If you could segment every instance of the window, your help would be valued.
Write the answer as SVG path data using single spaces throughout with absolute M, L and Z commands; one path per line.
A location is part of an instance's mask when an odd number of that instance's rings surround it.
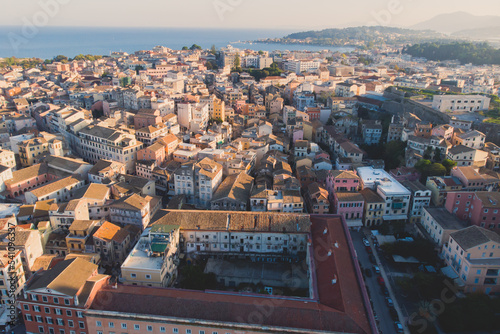
M 53 324 L 53 321 L 51 317 L 46 317 L 46 320 L 47 324 Z
M 166 332 L 166 328 L 164 327 L 160 327 L 160 332 Z
M 134 330 L 140 330 L 140 325 L 138 324 L 134 324 Z
M 70 310 L 66 310 L 66 315 L 70 317 L 72 316 L 72 311 Z
M 70 300 L 68 299 L 64 299 L 64 304 L 66 305 L 70 305 Z
M 186 334 L 192 334 L 191 329 L 186 329 Z
M 178 328 L 173 328 L 173 333 L 179 333 L 179 332 Z
M 44 307 L 44 309 L 45 313 L 50 314 L 50 308 L 46 307 Z
M 39 328 L 39 333 L 44 333 L 44 327 L 42 326 L 37 327 Z
M 35 312 L 41 312 L 41 310 L 39 306 L 35 305 L 34 304 L 33 309 Z
M 151 331 L 149 332 L 153 331 L 153 326 L 149 325 L 147 327 L 147 331 Z
M 79 328 L 84 329 L 85 327 L 85 326 L 84 322 L 80 321 L 79 322 Z
M 116 327 L 114 325 L 114 322 L 109 322 L 108 325 L 108 327 L 112 328 Z
M 57 325 L 62 326 L 64 326 L 64 321 L 61 319 L 57 319 Z
M 100 321 L 96 321 L 96 326 L 98 327 L 102 327 L 102 322 Z
M 151 279 L 151 275 L 150 274 L 146 274 L 145 277 L 147 279 Z
M 123 329 L 127 329 L 127 324 L 125 323 L 121 323 L 121 328 Z
M 58 304 L 59 303 L 59 299 L 56 297 L 54 297 L 53 300 L 55 304 Z
M 39 323 L 43 322 L 42 317 L 37 315 L 36 317 L 35 315 L 36 322 L 41 322 Z
M 77 317 L 82 318 L 83 318 L 83 314 L 82 311 L 77 311 Z
M 42 301 L 44 302 L 48 302 L 48 298 L 46 296 L 42 296 Z
M 131 278 L 136 278 L 136 274 L 135 273 L 131 273 Z
M 58 315 L 62 315 L 62 313 L 61 309 L 56 308 L 55 310 L 55 314 Z
M 74 327 L 74 323 L 73 320 L 68 320 L 68 326 L 70 327 Z

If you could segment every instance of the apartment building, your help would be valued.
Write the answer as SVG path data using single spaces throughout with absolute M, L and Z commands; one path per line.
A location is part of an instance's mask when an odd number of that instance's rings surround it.
M 495 232 L 476 226 L 470 226 L 470 227 L 451 233 L 447 242 L 443 247 L 442 255 L 447 265 L 455 272 L 458 277 L 458 285 L 463 287 L 465 293 L 474 293 L 495 294 L 500 292 L 500 236 Z
M 489 229 L 493 231 L 500 231 L 500 218 L 499 214 L 500 208 L 500 193 L 496 192 L 488 192 L 484 191 L 468 192 L 461 191 L 457 192 L 449 192 L 445 204 L 445 208 L 460 219 L 466 220 L 472 224 Z
M 409 223 L 416 223 L 420 221 L 423 213 L 423 208 L 428 207 L 430 204 L 432 191 L 426 187 L 418 181 L 404 181 L 400 183 L 407 189 L 411 192 L 411 199 L 409 213 Z
M 115 224 L 105 221 L 95 232 L 92 236 L 95 253 L 100 253 L 101 263 L 114 265 L 116 263 L 121 263 L 125 260 L 131 245 L 131 233 L 126 229 Z
M 77 254 L 82 253 L 89 253 L 93 252 L 93 246 L 88 245 L 88 241 L 93 239 L 91 235 L 96 227 L 101 223 L 96 220 L 74 220 L 71 224 L 68 230 L 69 234 L 65 237 L 68 250 L 67 254 L 73 253 Z
M 40 163 L 43 158 L 49 155 L 49 142 L 42 137 L 36 137 L 31 139 L 26 140 L 18 144 L 19 154 L 21 163 L 24 167 L 33 165 L 37 163 Z
M 363 226 L 362 221 L 364 210 L 364 197 L 358 192 L 333 192 L 333 199 L 334 213 L 343 216 L 349 228 L 359 228 Z
M 109 276 L 98 274 L 98 266 L 81 258 L 75 258 L 70 260 L 65 260 L 58 263 L 51 269 L 37 273 L 28 283 L 25 288 L 24 297 L 19 300 L 19 304 L 26 328 L 26 333 L 30 334 L 41 333 L 74 333 L 89 334 L 84 312 L 90 305 L 94 299 L 96 292 L 109 281 Z
M 443 207 L 435 208 L 427 207 L 423 209 L 423 215 L 420 224 L 427 233 L 427 237 L 440 247 L 447 243 L 451 233 L 461 230 L 467 227 L 466 222 L 459 219 L 454 215 L 450 213 Z
M 74 195 L 76 191 L 84 186 L 86 181 L 77 176 L 71 176 L 58 180 L 57 180 L 37 188 L 25 192 L 25 202 L 28 204 L 33 204 L 38 201 L 41 201 L 50 199 L 54 199 L 59 202 L 69 201 L 74 198 Z
M 450 111 L 453 112 L 458 111 L 475 112 L 483 110 L 488 110 L 490 103 L 490 98 L 485 96 L 477 95 L 434 95 L 433 97 L 432 108 L 444 112 Z
M 357 169 L 358 174 L 361 179 L 362 189 L 369 188 L 377 192 L 377 194 L 383 198 L 385 203 L 383 218 L 384 221 L 407 221 L 410 208 L 411 192 L 398 182 L 387 172 L 381 169 L 374 169 L 371 167 L 361 167 Z
M 13 299 L 18 300 L 22 295 L 26 280 L 22 259 L 22 250 L 17 250 L 12 253 L 6 250 L 0 250 L 0 282 L 2 283 L 0 286 L 0 301 L 1 305 L 9 305 Z
M 307 190 L 305 196 L 305 201 L 307 205 L 307 212 L 311 214 L 329 214 L 330 210 L 329 194 L 327 189 L 323 188 L 316 182 L 308 185 Z
M 326 179 L 326 187 L 331 196 L 335 192 L 339 191 L 344 192 L 354 192 L 360 190 L 361 186 L 360 179 L 355 173 L 351 171 L 332 170 L 328 171 Z
M 385 202 L 383 198 L 370 188 L 366 188 L 360 191 L 360 193 L 364 199 L 364 211 L 363 218 L 364 226 L 368 227 L 381 225 L 383 221 L 383 217 L 385 206 Z
M 0 241 L 0 246 L 3 249 L 9 249 L 9 248 L 15 252 L 21 251 L 21 259 L 23 267 L 23 271 L 26 277 L 30 277 L 33 271 L 34 265 L 36 259 L 43 254 L 43 247 L 40 234 L 37 230 L 24 229 L 17 227 L 14 232 L 13 242 L 7 238 L 9 236 L 7 228 L 1 232 Z M 0 286 L 4 286 L 2 283 Z
M 435 177 L 429 177 L 426 183 L 426 187 L 431 190 L 431 200 L 434 206 L 443 206 L 446 200 L 447 193 L 453 191 L 459 191 L 463 189 L 463 185 L 459 179 L 455 177 L 451 176 L 445 176 L 441 177 L 437 176 Z
M 487 163 L 486 161 L 486 167 L 493 170 L 499 170 L 500 168 L 500 147 L 493 143 L 489 142 L 486 142 L 484 148 L 482 149 L 488 153 Z
M 57 229 L 61 228 L 66 230 L 70 227 L 74 220 L 89 220 L 88 201 L 80 198 L 69 201 L 70 202 L 54 203 L 50 204 L 48 211 L 50 221 L 50 225 L 53 229 Z
M 121 274 L 120 281 L 126 285 L 135 285 L 155 287 L 166 287 L 171 285 L 177 275 L 177 270 L 179 251 L 179 225 L 155 224 L 144 231 L 139 240 L 121 266 Z
M 219 186 L 213 195 L 210 206 L 211 210 L 247 211 L 249 207 L 249 200 L 253 187 L 254 179 L 243 171 L 238 174 L 233 174 L 226 177 Z
M 89 170 L 88 175 L 89 182 L 94 183 L 102 183 L 104 179 L 114 180 L 118 175 L 126 173 L 126 165 L 122 163 L 114 161 L 102 159 L 95 163 L 93 167 Z
M 135 134 L 137 139 L 145 145 L 151 145 L 161 138 L 167 135 L 169 130 L 166 125 L 162 124 L 157 124 L 155 125 L 150 125 L 146 127 L 136 130 Z
M 128 224 L 135 225 L 143 229 L 150 223 L 151 213 L 150 203 L 153 198 L 149 196 L 143 197 L 134 193 L 134 194 L 127 196 L 121 198 L 109 205 L 110 215 L 110 219 L 112 223 L 120 224 L 124 225 Z
M 458 131 L 454 133 L 452 140 L 452 145 L 461 145 L 472 148 L 477 149 L 482 149 L 485 145 L 485 138 L 486 136 L 482 133 L 476 130 L 472 130 L 467 132 L 462 132 Z
M 0 150 L 0 165 L 2 165 L 13 169 L 14 171 L 16 168 L 16 164 L 15 153 L 9 150 L 1 149 Z
M 131 173 L 135 172 L 135 164 L 137 151 L 142 148 L 143 144 L 136 139 L 134 135 L 120 130 L 94 125 L 82 129 L 78 133 L 78 146 L 77 151 L 84 160 L 92 163 L 96 163 L 100 160 L 109 160 L 124 163 L 127 173 Z

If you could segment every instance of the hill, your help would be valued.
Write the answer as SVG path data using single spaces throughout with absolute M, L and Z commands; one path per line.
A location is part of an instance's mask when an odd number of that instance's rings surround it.
M 478 16 L 463 12 L 456 12 L 452 13 L 438 15 L 426 21 L 417 24 L 410 27 L 412 29 L 420 30 L 421 29 L 429 29 L 440 33 L 451 34 L 466 30 L 474 30 L 500 26 L 500 16 L 495 16 L 491 15 L 485 16 Z

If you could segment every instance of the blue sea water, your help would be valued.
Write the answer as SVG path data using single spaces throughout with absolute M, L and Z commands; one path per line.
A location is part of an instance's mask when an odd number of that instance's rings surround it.
M 70 57 L 80 54 L 109 55 L 112 51 L 124 51 L 130 53 L 139 50 L 151 49 L 155 46 L 160 45 L 175 49 L 180 49 L 184 46 L 189 46 L 197 44 L 204 48 L 210 48 L 213 44 L 218 48 L 231 44 L 235 47 L 256 50 L 270 51 L 277 50 L 309 50 L 313 51 L 327 49 L 345 52 L 353 49 L 348 47 L 336 47 L 254 43 L 253 44 L 239 42 L 268 38 L 282 37 L 295 31 L 288 30 L 212 29 L 190 28 L 113 28 L 91 27 L 42 27 L 33 32 L 21 26 L 0 26 L 0 57 L 36 57 L 49 60 L 57 55 L 63 55 Z

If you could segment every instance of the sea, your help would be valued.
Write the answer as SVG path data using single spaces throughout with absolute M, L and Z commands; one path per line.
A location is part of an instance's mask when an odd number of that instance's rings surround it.
M 174 49 L 178 49 L 195 44 L 207 49 L 213 45 L 217 48 L 225 47 L 231 45 L 236 48 L 267 51 L 284 50 L 298 51 L 303 50 L 317 51 L 326 50 L 345 52 L 355 50 L 350 47 L 319 46 L 296 44 L 247 43 L 259 39 L 283 37 L 296 31 L 290 30 L 235 29 L 173 28 L 114 28 L 92 27 L 34 27 L 30 28 L 26 26 L 0 26 L 0 57 L 15 57 L 19 58 L 32 57 L 44 59 L 51 59 L 59 54 L 71 58 L 79 54 L 107 55 L 115 51 L 123 51 L 129 53 L 140 50 L 147 50 L 159 45 Z

